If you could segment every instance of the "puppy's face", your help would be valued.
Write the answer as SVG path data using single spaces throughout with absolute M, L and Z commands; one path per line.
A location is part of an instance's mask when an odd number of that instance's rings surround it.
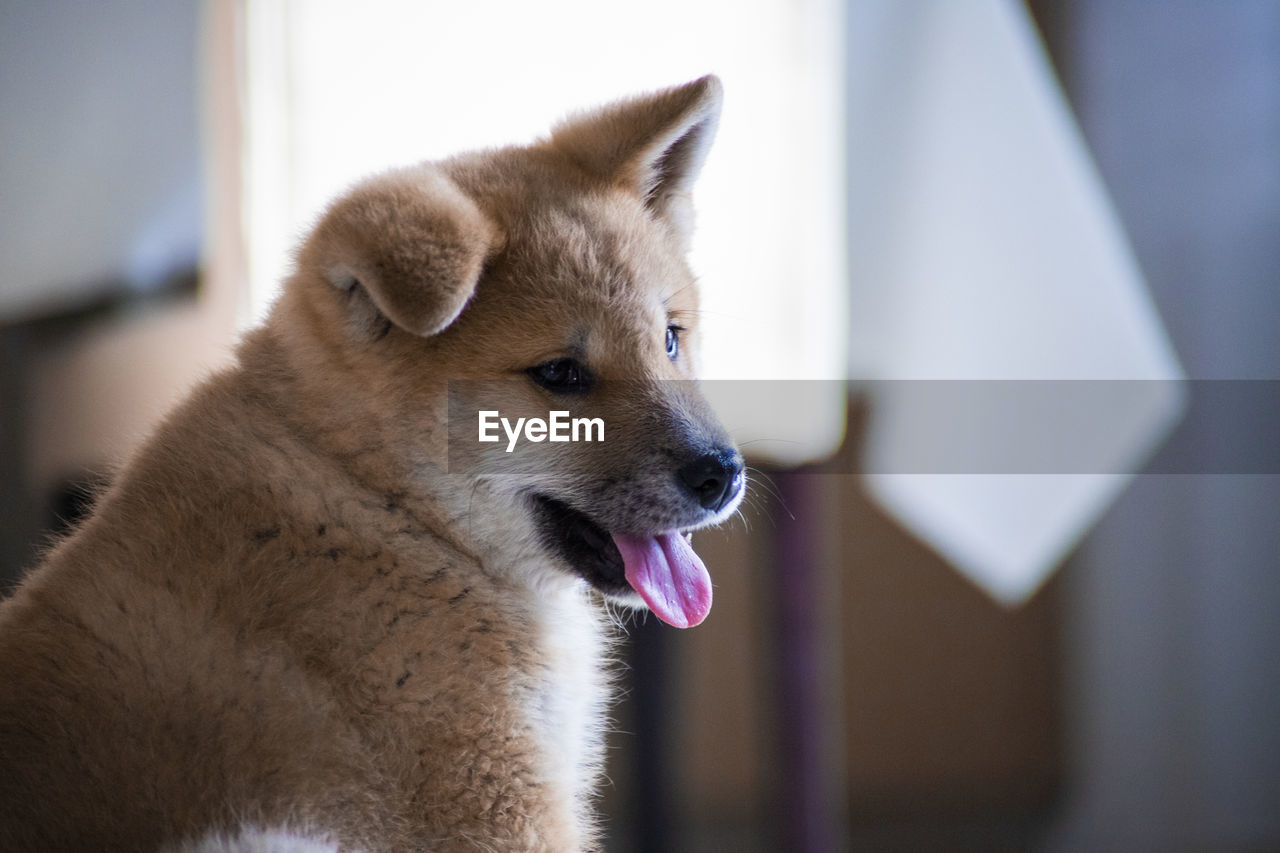
M 449 398 L 448 466 L 471 504 L 518 517 L 511 530 L 559 572 L 577 575 L 620 604 L 647 604 L 663 620 L 682 627 L 702 621 L 711 605 L 710 577 L 688 543 L 687 532 L 722 520 L 734 511 L 744 494 L 743 460 L 693 385 L 699 320 L 695 282 L 684 259 L 689 231 L 688 190 L 715 127 L 720 87 L 706 79 L 567 123 L 540 145 L 475 155 L 379 177 L 337 202 L 303 251 L 299 263 L 334 285 L 335 313 L 362 353 L 384 347 L 398 369 L 387 380 L 399 398 L 428 411 L 445 393 Z
M 687 531 L 723 520 L 735 509 L 743 493 L 743 462 L 694 384 L 698 321 L 696 286 L 676 237 L 628 193 L 610 192 L 575 198 L 566 205 L 529 210 L 525 223 L 507 222 L 508 248 L 486 271 L 472 303 L 440 341 L 496 382 L 454 383 L 455 394 L 465 399 L 473 389 L 481 399 L 459 400 L 451 412 L 461 416 L 461 429 L 451 429 L 451 463 L 511 496 L 534 516 L 542 546 L 562 564 L 617 600 L 633 603 L 638 592 L 661 617 L 679 626 L 700 622 L 710 604 L 709 578 L 684 536 Z M 503 427 L 495 443 L 478 442 L 478 412 L 497 412 L 511 424 L 567 411 L 567 419 L 599 423 L 599 431 L 560 443 L 513 436 Z

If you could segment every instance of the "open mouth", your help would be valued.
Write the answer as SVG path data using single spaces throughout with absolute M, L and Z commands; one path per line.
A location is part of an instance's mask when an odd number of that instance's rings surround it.
M 562 502 L 543 495 L 534 495 L 534 501 L 544 545 L 561 556 L 575 571 L 602 592 L 618 594 L 629 592 L 631 588 L 625 579 L 625 567 L 621 553 L 609 534 L 587 516 Z
M 661 620 L 676 627 L 690 627 L 701 622 L 710 610 L 712 598 L 711 580 L 704 564 L 692 549 L 688 535 L 676 530 L 640 535 L 609 532 L 583 513 L 558 500 L 537 494 L 534 501 L 545 546 L 563 558 L 574 571 L 603 593 L 617 595 L 637 593 Z

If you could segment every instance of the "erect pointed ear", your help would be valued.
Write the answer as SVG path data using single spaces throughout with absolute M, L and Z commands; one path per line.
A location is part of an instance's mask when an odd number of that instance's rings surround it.
M 429 164 L 389 172 L 362 182 L 332 204 L 304 246 L 299 258 L 300 267 L 316 272 L 340 290 L 362 289 L 382 315 L 404 330 L 423 337 L 438 333 L 455 320 L 472 296 L 486 260 L 501 247 L 501 234 L 467 195 L 437 167 Z
M 689 192 L 715 135 L 722 103 L 722 85 L 717 77 L 709 75 L 684 85 L 627 100 L 570 119 L 553 129 L 551 145 L 565 153 L 596 178 L 637 192 L 650 208 L 661 215 L 674 216 L 682 227 Z

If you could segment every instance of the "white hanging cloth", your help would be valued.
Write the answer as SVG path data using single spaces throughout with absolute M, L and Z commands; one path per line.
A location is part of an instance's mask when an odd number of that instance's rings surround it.
M 872 412 L 864 460 L 870 492 L 891 513 L 995 598 L 1011 605 L 1031 595 L 1104 510 L 1183 409 L 1181 373 L 1114 211 L 1062 96 L 1028 15 L 1015 0 L 865 0 L 850 7 L 850 157 L 853 288 L 852 375 L 867 378 Z

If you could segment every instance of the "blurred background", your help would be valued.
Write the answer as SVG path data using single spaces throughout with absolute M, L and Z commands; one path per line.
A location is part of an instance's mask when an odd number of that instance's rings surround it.
M 596 5 L 553 0 L 461 10 L 434 3 L 256 3 L 231 0 L 0 0 L 0 524 L 0 583 L 11 585 L 155 422 L 194 383 L 229 360 L 236 336 L 268 306 L 292 245 L 325 198 L 362 173 L 471 146 L 529 140 L 571 109 L 716 71 L 726 82 L 725 118 L 697 195 L 701 218 L 695 265 L 707 289 L 707 371 L 757 402 L 732 420 L 754 467 L 755 493 L 740 521 L 694 539 L 716 579 L 716 605 L 706 624 L 684 633 L 642 619 L 630 628 L 605 795 L 609 851 L 1046 850 L 1280 850 L 1280 157 L 1280 5 L 1268 0 L 1030 0 L 773 0 Z M 902 464 L 903 388 L 918 380 L 1084 381 L 1136 380 L 1153 393 L 1091 410 L 1066 432 L 1120 439 L 1096 465 L 994 471 Z M 965 422 L 984 432 L 1008 413 L 970 400 Z M 1226 387 L 1245 402 L 1225 415 L 1211 405 Z M 928 420 L 954 427 L 956 412 L 933 410 Z M 1020 432 L 1046 427 L 1022 412 Z

